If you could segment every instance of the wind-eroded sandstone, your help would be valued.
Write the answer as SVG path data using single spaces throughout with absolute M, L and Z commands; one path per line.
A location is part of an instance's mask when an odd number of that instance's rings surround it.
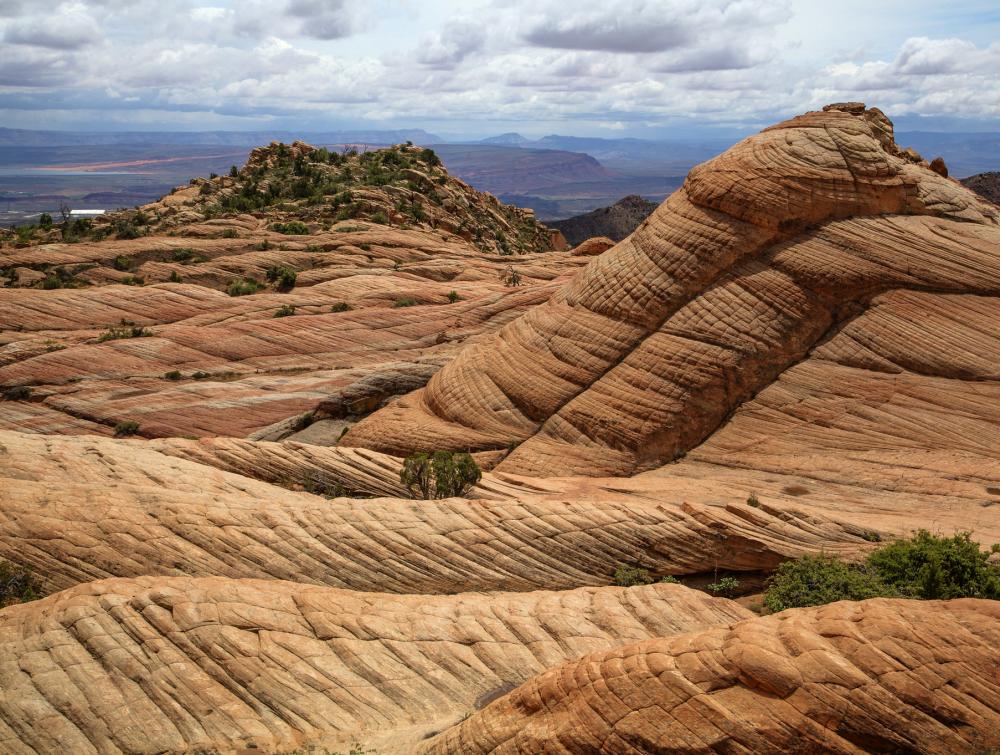
M 929 602 L 874 600 L 860 603 L 843 602 L 812 609 L 799 609 L 686 635 L 651 640 L 586 656 L 540 675 L 415 751 L 427 755 L 497 755 L 600 752 L 633 755 L 644 753 L 783 752 L 833 753 L 906 752 L 951 755 L 990 752 L 1000 741 L 1000 605 L 994 601 Z
M 580 655 L 623 643 L 741 620 L 750 614 L 734 603 L 672 584 L 633 588 L 585 588 L 563 592 L 469 594 L 446 596 L 368 594 L 276 581 L 150 577 L 99 581 L 0 612 L 0 749 L 4 752 L 153 753 L 254 748 L 267 752 L 291 750 L 302 743 L 320 742 L 334 747 L 359 740 L 407 752 L 418 740 L 471 714 L 479 701 L 495 697 L 547 668 Z
M 891 124 L 880 112 L 851 106 L 802 116 L 761 132 L 692 171 L 685 182 L 634 234 L 596 259 L 549 300 L 462 353 L 419 390 L 360 422 L 342 442 L 402 455 L 417 448 L 503 449 L 517 445 L 497 469 L 527 475 L 623 475 L 654 468 L 697 446 L 723 422 L 731 411 L 769 384 L 880 294 L 909 290 L 979 295 L 993 308 L 1000 290 L 1000 214 L 955 181 L 942 177 L 893 142 Z M 905 344 L 918 362 L 928 349 L 912 339 Z M 939 363 L 945 378 L 964 377 Z M 968 351 L 975 347 L 960 340 L 953 348 Z M 991 355 L 1000 349 L 995 340 L 986 343 Z M 973 411 L 989 409 L 985 399 Z
M 714 492 L 692 500 L 660 483 L 660 491 L 617 489 L 613 481 L 594 489 L 539 491 L 522 484 L 484 481 L 489 498 L 430 501 L 334 498 L 294 491 L 157 452 L 141 441 L 119 441 L 90 437 L 60 437 L 0 432 L 0 483 L 5 493 L 0 505 L 0 558 L 37 569 L 52 590 L 110 576 L 183 575 L 276 578 L 362 590 L 401 593 L 452 593 L 467 590 L 535 590 L 611 584 L 614 569 L 621 564 L 646 566 L 655 575 L 712 573 L 717 567 L 744 573 L 772 569 L 784 559 L 823 551 L 852 557 L 872 547 L 863 518 L 841 520 L 825 515 L 818 506 L 803 509 L 789 496 L 770 499 L 756 509 L 745 503 L 746 492 Z M 180 441 L 171 441 L 172 454 L 210 457 L 216 452 L 192 441 L 185 452 Z M 260 466 L 280 463 L 280 455 L 260 454 Z M 316 456 L 302 458 L 303 469 L 315 470 Z M 364 470 L 372 463 L 356 454 Z

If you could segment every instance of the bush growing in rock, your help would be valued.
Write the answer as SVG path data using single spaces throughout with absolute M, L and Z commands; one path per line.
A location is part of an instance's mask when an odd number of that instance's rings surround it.
M 965 597 L 1000 599 L 1000 563 L 989 563 L 990 553 L 982 550 L 967 532 L 948 537 L 937 537 L 921 529 L 913 537 L 888 544 L 872 552 L 862 564 L 850 564 L 830 556 L 809 556 L 783 563 L 770 578 L 763 598 L 764 606 L 773 613 L 788 608 L 818 605 L 841 600 L 860 600 L 877 597 L 904 597 L 922 599 L 947 599 Z
M 273 282 L 278 289 L 285 290 L 294 287 L 297 278 L 297 274 L 295 270 L 287 266 L 270 266 L 266 272 L 266 277 L 269 282 Z
M 309 235 L 310 231 L 308 227 L 305 223 L 298 221 L 290 221 L 286 223 L 278 223 L 273 226 L 274 230 L 285 235 Z
M 25 567 L 18 566 L 6 561 L 0 561 L 0 608 L 41 598 L 42 590 L 41 585 L 31 570 Z
M 17 401 L 29 399 L 32 393 L 32 389 L 28 386 L 25 386 L 17 386 L 7 389 L 3 394 L 3 400 L 8 401 Z
M 228 295 L 234 297 L 247 295 L 255 293 L 261 288 L 260 283 L 252 279 L 239 279 L 231 282 L 227 290 Z
M 139 432 L 139 423 L 131 420 L 127 420 L 117 423 L 114 429 L 114 437 L 118 438 L 134 436 Z
M 137 325 L 130 320 L 122 319 L 118 325 L 109 326 L 104 333 L 99 336 L 98 341 L 103 342 L 114 340 L 130 338 L 147 337 L 152 336 L 153 332 L 146 328 Z
M 622 564 L 616 567 L 613 576 L 614 583 L 618 586 L 627 587 L 652 584 L 653 579 L 650 575 L 648 570 L 640 567 L 634 567 Z
M 422 453 L 413 454 L 405 459 L 400 475 L 401 482 L 406 486 L 412 497 L 426 499 L 439 499 L 464 495 L 481 479 L 482 473 L 470 454 L 444 451 L 437 451 L 432 454 Z

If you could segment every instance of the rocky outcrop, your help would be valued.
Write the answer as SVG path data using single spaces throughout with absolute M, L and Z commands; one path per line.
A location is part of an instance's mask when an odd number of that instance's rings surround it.
M 1000 604 L 994 601 L 963 600 L 946 603 L 875 600 L 861 603 L 842 602 L 814 609 L 798 609 L 687 635 L 651 640 L 586 656 L 540 675 L 416 750 L 426 755 L 528 754 L 594 752 L 623 753 L 794 752 L 838 753 L 915 752 L 945 755 L 983 753 L 1000 745 Z
M 443 448 L 483 450 L 514 448 L 497 469 L 536 476 L 629 474 L 669 462 L 702 443 L 734 409 L 770 384 L 880 294 L 903 289 L 979 295 L 991 306 L 1000 290 L 1000 213 L 960 185 L 933 172 L 915 153 L 900 150 L 892 140 L 892 125 L 879 111 L 850 103 L 789 120 L 746 140 L 719 157 L 692 170 L 685 183 L 632 236 L 593 261 L 550 300 L 459 355 L 420 390 L 363 420 L 341 442 L 401 455 L 416 449 Z
M 616 242 L 621 241 L 630 234 L 658 207 L 657 203 L 648 201 L 637 195 L 631 195 L 623 198 L 611 206 L 599 208 L 588 213 L 557 221 L 548 221 L 548 225 L 562 232 L 570 244 L 578 245 L 593 237 L 608 237 Z
M 974 175 L 961 179 L 961 183 L 987 200 L 996 204 L 1000 204 L 1000 172 L 992 171 Z
M 618 565 L 640 565 L 653 575 L 711 573 L 721 567 L 734 572 L 761 573 L 790 557 L 822 551 L 852 557 L 870 549 L 872 531 L 861 521 L 837 520 L 784 496 L 750 507 L 743 490 L 691 500 L 667 485 L 616 491 L 614 481 L 592 489 L 559 488 L 547 492 L 491 476 L 481 482 L 482 498 L 435 501 L 333 497 L 294 491 L 253 477 L 340 496 L 351 488 L 389 484 L 384 458 L 344 450 L 295 452 L 294 446 L 203 443 L 175 440 L 160 443 L 163 454 L 146 442 L 83 437 L 60 437 L 0 432 L 0 557 L 45 576 L 49 591 L 111 576 L 180 575 L 274 578 L 367 591 L 426 594 L 486 590 L 570 589 L 582 585 L 609 585 Z
M 551 666 L 586 653 L 627 642 L 740 620 L 749 614 L 734 603 L 673 585 L 510 594 L 434 596 L 369 594 L 276 581 L 160 577 L 95 582 L 34 603 L 0 611 L 0 749 L 4 752 L 140 753 L 251 749 L 273 752 L 289 751 L 307 743 L 339 747 L 357 741 L 393 744 L 401 753 L 424 737 L 460 720 L 481 704 Z
M 94 264 L 80 275 L 96 279 L 118 257 L 128 257 L 149 286 L 103 285 L 58 290 L 0 289 L 0 391 L 23 384 L 32 387 L 32 401 L 0 404 L 0 427 L 70 433 L 109 433 L 119 421 L 137 421 L 143 436 L 248 436 L 310 411 L 355 418 L 376 409 L 389 399 L 420 386 L 465 343 L 503 325 L 545 299 L 585 261 L 564 253 L 489 258 L 460 244 L 414 231 L 378 231 L 320 233 L 292 249 L 257 250 L 250 240 L 147 239 L 13 250 L 9 255 L 29 265 L 45 259 L 61 259 L 68 269 Z M 267 268 L 282 265 L 298 269 L 296 286 L 287 292 L 269 289 L 243 296 L 228 296 L 212 287 L 265 278 Z M 123 320 L 137 327 L 144 338 L 107 338 Z M 509 268 L 517 271 L 521 286 L 506 286 L 501 278 Z M 167 281 L 180 269 L 183 282 Z

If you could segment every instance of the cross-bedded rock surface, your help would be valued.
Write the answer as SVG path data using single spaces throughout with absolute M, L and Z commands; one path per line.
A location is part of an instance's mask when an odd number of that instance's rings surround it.
M 642 588 L 585 588 L 561 592 L 470 594 L 443 596 L 369 594 L 276 581 L 147 577 L 94 582 L 34 603 L 0 611 L 0 748 L 3 752 L 146 753 L 252 748 L 269 752 L 290 750 L 305 742 L 349 743 L 358 739 L 412 744 L 474 711 L 478 701 L 500 694 L 553 665 L 617 644 L 736 621 L 750 615 L 736 604 L 675 585 L 654 585 Z
M 824 551 L 852 556 L 871 548 L 864 516 L 839 520 L 802 506 L 792 496 L 769 498 L 757 509 L 745 504 L 739 494 L 715 490 L 694 499 L 660 484 L 661 492 L 612 486 L 545 492 L 487 477 L 482 484 L 484 498 L 434 501 L 328 498 L 288 489 L 215 468 L 239 465 L 271 470 L 260 475 L 300 482 L 307 473 L 350 487 L 366 484 L 361 474 L 338 476 L 336 464 L 369 470 L 376 481 L 384 461 L 351 451 L 326 449 L 326 461 L 314 454 L 299 454 L 297 472 L 294 450 L 273 454 L 271 444 L 220 447 L 216 442 L 169 441 L 162 454 L 142 442 L 85 437 L 52 437 L 0 432 L 0 480 L 5 494 L 0 513 L 0 558 L 36 568 L 54 590 L 109 576 L 183 575 L 273 578 L 363 590 L 399 593 L 450 593 L 472 590 L 568 589 L 582 585 L 609 585 L 617 564 L 642 564 L 656 575 L 711 573 L 718 568 L 751 573 L 771 569 L 786 558 Z M 181 457 L 215 460 L 208 466 Z
M 685 183 L 633 235 L 596 259 L 546 302 L 459 355 L 423 388 L 362 421 L 342 441 L 402 455 L 415 448 L 502 449 L 517 445 L 497 469 L 529 475 L 620 475 L 653 468 L 698 446 L 737 408 L 845 327 L 861 334 L 867 324 L 865 311 L 882 296 L 901 300 L 907 291 L 923 291 L 929 311 L 953 309 L 952 294 L 980 297 L 975 306 L 987 321 L 1000 312 L 1000 213 L 961 185 L 938 174 L 893 142 L 891 124 L 878 110 L 841 106 L 795 118 L 743 141 L 719 157 L 692 170 Z M 872 345 L 868 360 L 841 352 L 816 361 L 831 385 L 844 370 L 829 363 L 854 360 L 855 382 L 927 378 L 942 378 L 933 403 L 942 404 L 952 397 L 941 386 L 980 394 L 968 408 L 997 434 L 995 416 L 996 375 L 969 374 L 965 358 L 961 369 L 920 340 L 922 325 L 902 333 L 902 341 Z M 936 339 L 948 342 L 950 353 L 972 354 L 982 344 L 991 356 L 1000 350 L 994 331 L 976 343 L 961 339 L 972 331 L 935 318 Z
M 893 142 L 891 125 L 879 111 L 848 103 L 781 123 L 704 165 L 624 243 L 596 239 L 569 253 L 531 217 L 451 180 L 426 151 L 406 146 L 368 157 L 271 145 L 234 176 L 199 180 L 146 208 L 91 229 L 66 227 L 66 242 L 0 249 L 0 530 L 0 560 L 35 569 L 49 598 L 0 610 L 0 749 L 4 752 L 158 752 L 348 750 L 355 741 L 380 753 L 985 752 L 1000 745 L 1000 608 L 984 601 L 844 603 L 753 619 L 740 605 L 690 589 L 733 575 L 745 596 L 784 560 L 822 552 L 857 561 L 882 541 L 924 527 L 943 534 L 967 530 L 984 546 L 1000 542 L 1000 233 L 997 210 Z M 398 475 L 404 453 L 440 449 L 471 450 L 487 471 L 466 498 L 410 501 Z M 677 574 L 687 585 L 610 586 L 619 565 L 648 570 L 648 580 Z
M 1000 602 L 965 600 L 942 603 L 875 600 L 859 603 L 841 602 L 814 609 L 800 609 L 690 634 L 653 640 L 592 654 L 542 674 L 415 751 L 426 754 L 497 755 L 600 752 L 635 755 L 640 753 L 783 752 L 835 753 L 904 752 L 941 754 L 991 752 L 1000 742 Z

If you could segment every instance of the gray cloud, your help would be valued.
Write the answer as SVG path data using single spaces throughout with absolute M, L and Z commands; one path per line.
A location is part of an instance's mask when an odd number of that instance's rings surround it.
M 303 36 L 326 40 L 336 39 L 349 36 L 356 31 L 355 20 L 351 11 L 344 0 L 290 0 L 286 9 L 287 15 L 301 21 L 300 32 Z
M 483 25 L 468 21 L 450 22 L 440 31 L 427 36 L 416 55 L 418 61 L 424 65 L 440 69 L 450 69 L 461 63 L 471 54 L 483 48 L 487 38 Z
M 603 17 L 577 20 L 570 19 L 542 21 L 531 28 L 524 36 L 525 40 L 534 45 L 545 47 L 578 50 L 592 50 L 629 53 L 638 52 L 660 52 L 689 44 L 692 40 L 691 32 L 685 25 L 674 19 L 651 23 L 641 19 L 623 18 L 609 13 Z
M 11 44 L 27 45 L 62 50 L 76 50 L 95 43 L 100 40 L 102 36 L 100 28 L 90 16 L 77 11 L 48 17 L 38 17 L 19 19 L 8 25 L 4 34 L 4 41 Z

